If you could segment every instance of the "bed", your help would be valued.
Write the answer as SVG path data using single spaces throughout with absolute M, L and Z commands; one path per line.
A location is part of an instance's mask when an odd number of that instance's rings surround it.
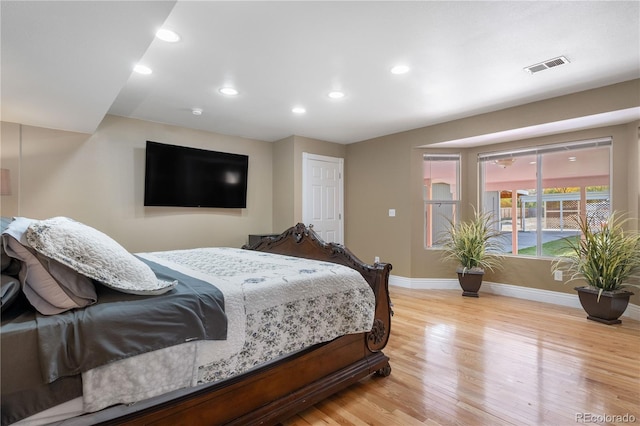
M 136 259 L 151 267 L 163 288 L 153 290 L 154 294 L 130 292 L 96 283 L 96 296 L 83 294 L 85 306 L 45 315 L 34 312 L 15 314 L 20 306 L 3 311 L 2 382 L 2 423 L 10 424 L 25 414 L 10 417 L 19 401 L 34 400 L 23 386 L 40 380 L 40 393 L 51 407 L 38 422 L 56 421 L 64 425 L 110 424 L 149 425 L 275 424 L 370 375 L 390 375 L 389 360 L 382 351 L 389 338 L 392 311 L 388 291 L 389 263 L 364 264 L 342 245 L 323 242 L 314 231 L 300 223 L 276 237 L 269 237 L 242 249 L 212 248 L 136 254 Z M 137 333 L 120 332 L 128 324 L 107 325 L 114 306 L 123 318 L 143 317 L 139 338 L 124 339 L 126 348 L 112 348 L 107 338 Z M 68 332 L 69 318 L 94 311 L 102 327 L 81 331 L 75 326 Z M 90 350 L 70 350 L 83 331 L 86 335 L 105 335 Z M 122 309 L 133 299 L 138 300 L 149 314 L 141 315 Z M 40 260 L 47 252 L 46 241 L 29 241 Z M 139 382 L 138 375 L 146 381 L 144 389 L 128 393 L 130 382 Z M 25 338 L 22 330 L 31 328 L 36 320 L 41 334 Z M 168 315 L 167 303 L 181 306 L 183 316 Z M 16 355 L 7 348 L 28 347 L 32 353 Z M 126 396 L 104 395 L 107 384 Z M 296 271 L 296 278 L 278 276 L 283 269 Z M 207 259 L 211 256 L 220 261 L 212 271 Z M 243 289 L 240 296 L 229 290 L 241 285 Z M 32 354 L 37 345 L 47 346 L 46 350 Z M 60 363 L 61 352 L 74 354 Z M 94 282 L 96 271 L 84 271 Z M 212 310 L 212 305 L 223 305 L 223 312 Z M 210 291 L 207 282 L 213 281 L 215 291 Z M 283 288 L 274 286 L 276 281 L 285 283 Z M 275 293 L 285 301 L 272 300 Z M 38 363 L 35 373 L 29 363 Z

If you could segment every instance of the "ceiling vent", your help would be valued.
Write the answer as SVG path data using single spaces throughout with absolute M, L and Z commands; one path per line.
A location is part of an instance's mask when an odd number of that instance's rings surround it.
M 523 69 L 531 74 L 561 65 L 569 63 L 569 61 L 566 57 L 563 56 L 552 59 L 536 64 L 529 66 Z

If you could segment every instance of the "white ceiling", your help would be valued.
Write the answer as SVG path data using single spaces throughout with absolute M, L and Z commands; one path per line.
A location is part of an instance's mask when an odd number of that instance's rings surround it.
M 94 132 L 106 113 L 269 141 L 297 135 L 341 143 L 349 143 L 633 79 L 640 77 L 640 2 L 580 1 L 511 1 L 507 2 L 401 1 L 310 2 L 124 1 L 1 1 L 2 68 L 2 121 L 90 133 Z M 530 75 L 522 68 L 563 55 L 571 63 Z M 163 25 L 181 34 L 181 41 L 172 45 L 153 38 L 155 31 Z M 142 76 L 131 72 L 134 63 L 141 62 L 153 68 L 152 75 Z M 233 98 L 218 94 L 217 89 L 231 84 L 241 92 Z M 412 68 L 406 75 L 393 75 L 388 70 L 400 62 Z M 340 101 L 326 97 L 330 90 L 343 90 L 347 95 Z M 294 105 L 303 105 L 308 112 L 297 116 L 290 111 Z M 190 113 L 193 107 L 204 109 L 200 117 Z M 478 141 L 456 141 L 460 145 Z M 640 116 L 637 109 L 630 118 Z

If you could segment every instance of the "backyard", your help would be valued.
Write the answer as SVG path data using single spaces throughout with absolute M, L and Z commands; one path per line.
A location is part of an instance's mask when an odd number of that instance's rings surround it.
M 548 241 L 542 244 L 542 252 L 544 256 L 548 256 L 553 257 L 565 255 L 570 252 L 567 248 L 568 240 L 576 241 L 578 239 L 578 235 L 574 235 Z M 535 245 L 533 246 L 521 248 L 518 250 L 518 254 L 523 255 L 527 255 L 534 256 L 537 254 Z

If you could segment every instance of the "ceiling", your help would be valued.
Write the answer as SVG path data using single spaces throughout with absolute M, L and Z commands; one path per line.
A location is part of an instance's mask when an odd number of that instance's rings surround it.
M 210 1 L 1 1 L 2 70 L 1 109 L 3 121 L 93 134 L 106 113 L 273 142 L 294 134 L 339 143 L 349 143 L 625 81 L 640 77 L 640 2 L 578 1 L 457 2 L 453 1 L 258 2 Z M 530 75 L 522 68 L 563 55 L 571 62 Z M 166 43 L 154 37 L 155 31 L 164 25 L 182 36 L 178 43 Z M 154 70 L 149 76 L 131 72 L 135 63 L 143 63 Z M 398 63 L 411 67 L 409 73 L 394 76 L 389 70 Z M 234 86 L 240 94 L 226 97 L 217 91 L 222 86 Z M 640 108 L 626 112 L 625 121 L 640 118 Z M 343 99 L 331 99 L 326 95 L 333 90 L 344 91 Z M 304 106 L 306 114 L 292 114 L 293 106 Z M 482 142 L 466 140 L 456 142 L 458 146 Z M 202 109 L 202 115 L 191 114 L 193 107 Z

